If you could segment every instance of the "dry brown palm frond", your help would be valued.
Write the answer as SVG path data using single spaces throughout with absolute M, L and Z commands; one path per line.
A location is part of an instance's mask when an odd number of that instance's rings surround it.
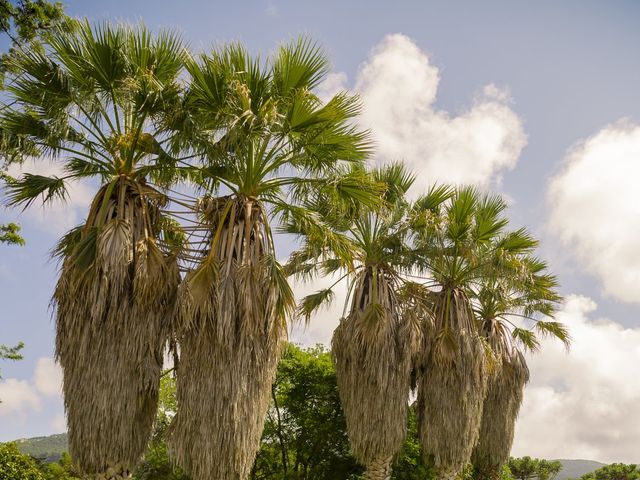
M 410 387 L 410 374 L 415 335 L 410 322 L 400 314 L 395 291 L 397 278 L 379 267 L 364 267 L 355 279 L 349 315 L 342 319 L 333 336 L 332 349 L 341 401 L 346 416 L 347 430 L 353 454 L 357 460 L 367 467 L 365 478 L 387 478 L 386 473 L 391 473 L 391 461 L 400 449 L 406 435 L 406 420 Z
M 418 377 L 418 409 L 419 435 L 425 459 L 435 465 L 440 479 L 455 476 L 470 459 L 472 450 L 478 439 L 483 403 L 487 386 L 485 348 L 479 335 L 469 300 L 460 289 L 444 289 L 434 295 L 433 316 L 425 327 L 423 356 Z
M 501 365 L 489 378 L 489 384 L 484 403 L 482 420 L 479 440 L 472 454 L 472 462 L 474 466 L 474 471 L 478 478 L 485 480 L 496 480 L 500 474 L 500 467 L 508 461 L 513 440 L 515 424 L 523 398 L 524 388 L 529 378 L 529 371 L 524 357 L 521 352 L 514 348 L 501 354 Z
M 83 471 L 90 473 L 102 473 L 116 464 L 129 471 L 145 451 L 155 416 L 162 363 L 162 352 L 168 333 L 168 317 L 173 308 L 179 275 L 175 256 L 165 254 L 156 244 L 159 207 L 166 201 L 163 195 L 147 186 L 123 176 L 102 187 L 94 199 L 86 223 L 73 243 L 59 247 L 63 263 L 52 301 L 56 318 L 56 356 L 63 370 L 63 389 L 69 428 L 69 445 L 71 454 Z
M 247 478 L 257 453 L 270 398 L 271 389 L 286 333 L 286 318 L 292 313 L 294 305 L 293 295 L 280 267 L 274 259 L 265 214 L 260 204 L 252 199 L 224 197 L 204 200 L 200 206 L 204 220 L 210 227 L 210 249 L 198 267 L 186 276 L 179 293 L 178 314 L 184 326 L 178 337 L 181 351 L 177 382 L 178 412 L 172 423 L 169 446 L 172 457 L 195 480 L 243 480 Z

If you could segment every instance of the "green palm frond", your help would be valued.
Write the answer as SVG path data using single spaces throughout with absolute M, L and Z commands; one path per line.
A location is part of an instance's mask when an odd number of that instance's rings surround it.
M 47 176 L 24 173 L 21 178 L 10 181 L 5 188 L 7 200 L 9 205 L 14 206 L 21 205 L 25 209 L 29 207 L 39 196 L 44 204 L 57 199 L 64 200 L 68 197 L 64 178 L 60 178 L 56 176 Z
M 326 56 L 317 44 L 307 37 L 301 37 L 289 43 L 281 45 L 271 62 L 273 74 L 273 89 L 275 94 L 285 96 L 290 95 L 292 91 L 302 88 L 313 89 L 319 84 L 330 71 L 330 65 Z
M 319 309 L 324 307 L 326 308 L 335 299 L 335 294 L 331 288 L 326 288 L 304 297 L 299 304 L 298 311 L 298 315 L 305 320 L 305 323 L 309 323 L 312 315 Z
M 559 322 L 555 321 L 537 321 L 534 326 L 535 330 L 542 335 L 547 336 L 554 337 L 562 341 L 566 348 L 568 349 L 571 342 L 571 338 L 568 331 L 567 327 L 563 324 Z
M 526 350 L 533 351 L 537 351 L 540 347 L 540 342 L 536 337 L 535 333 L 530 330 L 518 327 L 517 327 L 512 330 L 512 337 L 520 343 Z

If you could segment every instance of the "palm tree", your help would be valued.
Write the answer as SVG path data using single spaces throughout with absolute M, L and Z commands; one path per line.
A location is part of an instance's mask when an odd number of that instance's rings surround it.
M 272 224 L 288 225 L 291 232 L 341 240 L 324 225 L 318 207 L 329 203 L 346 212 L 357 208 L 359 202 L 375 204 L 381 192 L 366 176 L 348 165 L 358 166 L 371 150 L 366 135 L 348 124 L 358 112 L 358 99 L 340 93 L 323 105 L 312 92 L 329 70 L 325 56 L 306 39 L 281 46 L 267 65 L 251 57 L 243 47 L 234 44 L 188 62 L 191 80 L 185 100 L 197 136 L 186 139 L 193 150 L 205 157 L 205 165 L 197 170 L 205 191 L 196 208 L 200 223 L 194 228 L 201 240 L 189 250 L 190 267 L 179 292 L 179 315 L 188 326 L 178 336 L 181 351 L 177 382 L 178 412 L 171 427 L 170 448 L 175 460 L 195 479 L 247 479 L 257 451 L 277 364 L 286 334 L 286 324 L 296 304 L 285 274 L 276 257 Z
M 431 314 L 423 318 L 423 343 L 418 361 L 418 398 L 417 403 L 420 439 L 425 459 L 435 465 L 439 478 L 454 478 L 469 460 L 478 438 L 488 376 L 487 350 L 479 332 L 470 294 L 485 279 L 498 278 L 507 271 L 501 259 L 505 255 L 514 255 L 528 248 L 528 242 L 519 231 L 508 234 L 504 232 L 508 222 L 503 216 L 506 205 L 498 196 L 482 195 L 476 190 L 468 187 L 457 189 L 441 211 L 424 216 L 417 213 L 414 224 L 416 252 L 419 260 L 418 266 L 431 278 L 427 286 L 432 289 Z
M 393 459 L 401 447 L 406 435 L 406 421 L 410 387 L 412 356 L 417 335 L 417 326 L 403 309 L 403 305 L 414 299 L 411 293 L 419 290 L 410 287 L 406 276 L 413 268 L 411 251 L 408 245 L 407 212 L 411 208 L 404 196 L 415 180 L 400 163 L 372 171 L 374 179 L 388 186 L 385 196 L 386 207 L 378 211 L 366 213 L 352 220 L 338 219 L 340 224 L 333 227 L 347 235 L 351 254 L 347 257 L 311 240 L 292 256 L 289 267 L 308 276 L 321 272 L 325 275 L 340 273 L 340 277 L 332 286 L 305 297 L 301 303 L 299 313 L 309 321 L 312 312 L 333 300 L 333 288 L 344 280 L 348 281 L 348 297 L 345 307 L 346 314 L 333 334 L 332 349 L 340 395 L 347 422 L 347 429 L 353 454 L 359 462 L 366 466 L 365 479 L 388 479 L 391 475 Z M 425 206 L 430 203 L 434 208 L 448 197 L 448 189 L 437 187 L 421 200 Z
M 54 252 L 61 259 L 61 270 L 53 298 L 56 323 L 56 355 L 64 373 L 63 390 L 68 421 L 70 454 L 86 473 L 128 471 L 146 450 L 156 410 L 163 351 L 168 332 L 167 315 L 171 311 L 179 277 L 173 246 L 178 238 L 163 210 L 169 199 L 152 183 L 166 181 L 173 159 L 162 149 L 167 137 L 162 118 L 178 102 L 181 90 L 178 80 L 184 62 L 182 42 L 173 33 L 163 32 L 154 37 L 147 29 L 105 24 L 92 29 L 87 21 L 76 23 L 74 32 L 57 28 L 47 35 L 43 50 L 23 49 L 12 55 L 6 102 L 0 117 L 0 146 L 4 157 L 17 162 L 29 156 L 49 157 L 62 167 L 62 177 L 27 174 L 9 183 L 7 196 L 11 204 L 28 206 L 41 196 L 44 202 L 65 197 L 68 182 L 96 178 L 100 185 L 83 223 L 63 237 Z
M 332 350 L 340 396 L 347 422 L 347 429 L 354 456 L 366 467 L 364 479 L 390 479 L 392 460 L 401 447 L 406 435 L 406 421 L 410 383 L 411 356 L 414 337 L 412 326 L 401 314 L 397 291 L 401 282 L 400 271 L 407 268 L 403 252 L 403 231 L 398 231 L 397 223 L 402 214 L 399 207 L 388 219 L 374 214 L 369 214 L 357 220 L 352 231 L 358 250 L 358 266 L 350 272 L 350 304 L 348 312 L 334 332 L 332 342 Z
M 525 385 L 529 378 L 529 371 L 522 350 L 537 351 L 540 345 L 536 334 L 548 335 L 558 338 L 568 347 L 570 339 L 564 326 L 553 320 L 555 305 L 562 298 L 556 293 L 557 281 L 554 276 L 546 272 L 547 266 L 544 262 L 532 256 L 532 250 L 537 246 L 537 242 L 531 242 L 531 251 L 509 260 L 511 275 L 493 279 L 483 282 L 474 297 L 474 310 L 481 324 L 480 330 L 493 352 L 496 362 L 490 374 L 488 388 L 484 403 L 479 440 L 471 457 L 475 475 L 479 478 L 493 480 L 498 479 L 501 466 L 508 461 L 514 435 L 515 422 L 522 402 Z M 526 328 L 513 322 L 513 318 L 534 322 L 533 328 Z M 543 315 L 550 320 L 534 320 L 535 314 Z

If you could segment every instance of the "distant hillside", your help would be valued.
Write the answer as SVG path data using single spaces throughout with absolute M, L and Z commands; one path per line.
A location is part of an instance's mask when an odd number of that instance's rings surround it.
M 556 478 L 556 480 L 563 480 L 576 479 L 605 465 L 605 464 L 599 462 L 588 460 L 573 460 L 559 459 L 563 467 L 561 471 Z
M 27 439 L 21 439 L 16 441 L 18 447 L 21 452 L 38 458 L 49 459 L 58 459 L 62 453 L 68 451 L 68 441 L 67 434 L 63 433 L 44 437 L 35 437 Z

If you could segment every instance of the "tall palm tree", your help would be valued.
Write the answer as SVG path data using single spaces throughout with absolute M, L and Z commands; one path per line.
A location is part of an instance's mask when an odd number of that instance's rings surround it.
M 341 219 L 343 226 L 336 225 L 336 229 L 346 234 L 351 254 L 346 260 L 340 252 L 332 252 L 312 239 L 293 255 L 289 264 L 292 270 L 308 275 L 319 272 L 326 275 L 339 273 L 340 277 L 332 286 L 305 297 L 300 306 L 300 312 L 308 321 L 312 312 L 331 301 L 334 297 L 333 288 L 344 280 L 348 282 L 348 296 L 344 315 L 333 335 L 332 349 L 340 395 L 347 422 L 347 429 L 353 454 L 359 462 L 366 466 L 365 479 L 388 479 L 391 475 L 393 458 L 400 449 L 405 438 L 413 351 L 417 336 L 417 326 L 403 310 L 403 304 L 413 299 L 406 275 L 413 270 L 411 250 L 407 244 L 408 234 L 406 219 L 410 206 L 404 196 L 415 180 L 400 163 L 373 171 L 373 178 L 387 186 L 384 208 L 364 214 L 352 220 Z M 435 188 L 421 200 L 425 208 L 428 203 L 434 207 L 447 199 L 447 188 Z
M 157 181 L 167 181 L 167 171 L 174 160 L 163 149 L 166 138 L 163 116 L 178 103 L 181 89 L 178 80 L 184 62 L 181 40 L 169 31 L 153 36 L 146 28 L 104 24 L 93 28 L 85 21 L 76 23 L 74 32 L 54 28 L 44 41 L 44 50 L 19 50 L 11 60 L 6 103 L 0 115 L 0 145 L 3 156 L 15 162 L 29 156 L 48 157 L 62 167 L 62 176 L 27 174 L 10 182 L 7 195 L 11 204 L 28 206 L 40 197 L 45 201 L 65 197 L 68 182 L 92 178 L 99 187 L 83 223 L 63 237 L 55 251 L 62 265 L 53 297 L 56 325 L 56 356 L 62 367 L 64 400 L 68 421 L 70 454 L 85 472 L 113 473 L 130 469 L 145 451 L 155 416 L 164 344 L 167 337 L 167 316 L 171 312 L 179 277 L 173 246 L 178 238 L 163 210 L 169 199 L 158 188 Z
M 529 372 L 522 350 L 536 351 L 539 347 L 538 334 L 559 338 L 568 348 L 570 339 L 565 327 L 553 319 L 556 303 L 562 299 L 556 292 L 557 282 L 554 276 L 546 272 L 546 263 L 532 256 L 533 251 L 517 255 L 510 260 L 512 275 L 490 279 L 482 284 L 474 296 L 474 310 L 481 325 L 479 330 L 493 351 L 496 362 L 490 374 L 488 388 L 484 403 L 479 439 L 471 457 L 475 476 L 488 480 L 498 479 L 501 466 L 508 461 L 514 435 L 515 422 L 523 399 L 524 388 L 529 378 Z M 534 324 L 531 329 L 516 323 L 512 319 L 519 319 Z M 544 315 L 548 320 L 535 319 L 533 315 Z M 531 242 L 531 251 L 537 246 L 537 242 Z
M 247 479 L 257 451 L 287 322 L 296 304 L 285 274 L 276 257 L 272 225 L 283 222 L 301 234 L 340 239 L 324 225 L 317 207 L 328 204 L 349 212 L 361 202 L 374 204 L 380 195 L 379 188 L 350 164 L 358 166 L 371 150 L 366 135 L 348 124 L 358 112 L 358 99 L 339 93 L 324 105 L 312 92 L 329 70 L 325 56 L 305 38 L 280 47 L 267 64 L 253 58 L 240 46 L 234 44 L 188 62 L 191 79 L 185 102 L 198 136 L 188 138 L 192 149 L 205 157 L 203 167 L 198 170 L 205 193 L 196 206 L 200 227 L 196 227 L 201 241 L 193 245 L 188 258 L 193 263 L 180 288 L 178 313 L 188 326 L 179 335 L 181 356 L 178 371 L 178 412 L 171 427 L 170 448 L 175 460 L 195 479 Z
M 480 194 L 476 189 L 458 188 L 441 210 L 434 215 L 417 215 L 414 227 L 416 252 L 419 260 L 418 265 L 430 278 L 428 286 L 432 289 L 431 314 L 423 318 L 423 343 L 418 361 L 418 398 L 417 402 L 420 440 L 426 460 L 434 464 L 440 479 L 454 478 L 469 460 L 479 435 L 483 404 L 487 388 L 488 357 L 486 345 L 480 334 L 470 294 L 483 280 L 490 278 L 498 278 L 507 271 L 501 261 L 503 254 L 513 255 L 528 248 L 529 242 L 520 231 L 504 234 L 508 222 L 503 215 L 506 205 L 499 197 Z

